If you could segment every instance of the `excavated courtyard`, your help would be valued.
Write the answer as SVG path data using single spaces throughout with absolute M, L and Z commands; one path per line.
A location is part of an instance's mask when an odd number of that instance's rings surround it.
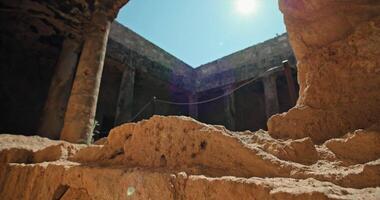
M 108 0 L 94 3 L 101 8 L 94 13 L 86 7 L 68 15 L 84 23 L 96 23 L 83 48 L 66 113 L 61 140 L 52 140 L 36 136 L 0 134 L 0 199 L 141 199 L 163 200 L 176 199 L 301 199 L 374 199 L 380 199 L 380 1 L 364 1 L 348 0 L 344 1 L 326 0 L 280 0 L 279 4 L 284 16 L 291 44 L 297 59 L 298 79 L 300 89 L 298 103 L 287 112 L 272 116 L 268 121 L 268 130 L 233 132 L 222 126 L 204 124 L 188 117 L 178 116 L 156 116 L 134 123 L 126 123 L 112 129 L 108 136 L 91 145 L 77 144 L 87 137 L 93 121 L 110 22 L 119 8 L 127 2 Z M 78 6 L 77 2 L 88 4 L 87 0 L 66 1 L 67 6 Z M 63 9 L 54 3 L 46 3 L 52 8 Z M 78 22 L 73 29 L 87 27 Z M 15 2 L 7 1 L 10 8 Z M 85 18 L 77 17 L 81 11 Z M 85 32 L 74 32 L 84 36 Z

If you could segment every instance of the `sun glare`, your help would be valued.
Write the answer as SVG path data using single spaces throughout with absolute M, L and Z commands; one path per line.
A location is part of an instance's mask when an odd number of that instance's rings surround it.
M 248 15 L 253 14 L 257 7 L 257 1 L 255 0 L 235 0 L 235 8 L 239 14 L 246 15 Z

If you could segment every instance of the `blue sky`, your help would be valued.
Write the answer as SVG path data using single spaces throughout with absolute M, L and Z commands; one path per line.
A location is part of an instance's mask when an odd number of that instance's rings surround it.
M 277 0 L 131 0 L 119 13 L 117 20 L 150 41 L 193 67 L 199 66 L 258 43 L 271 38 L 286 31 L 282 15 L 279 10 Z

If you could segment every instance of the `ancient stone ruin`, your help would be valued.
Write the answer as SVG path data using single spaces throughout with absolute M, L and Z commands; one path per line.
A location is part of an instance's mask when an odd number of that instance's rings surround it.
M 279 0 L 280 8 L 284 16 L 288 34 L 271 40 L 208 64 L 193 71 L 184 63 L 160 50 L 116 22 L 112 23 L 119 10 L 128 0 L 86 1 L 82 0 L 60 1 L 4 0 L 0 5 L 0 13 L 4 29 L 0 30 L 1 42 L 1 81 L 0 89 L 1 115 L 0 154 L 0 199 L 236 199 L 380 199 L 380 1 Z M 244 82 L 256 76 L 263 91 L 263 116 L 270 117 L 267 123 L 268 131 L 241 131 L 251 129 L 230 115 L 236 114 L 239 101 L 229 97 L 224 102 L 225 126 L 202 123 L 202 107 L 188 106 L 184 114 L 192 117 L 154 115 L 148 119 L 126 124 L 133 113 L 123 112 L 129 109 L 134 98 L 129 93 L 144 84 L 133 85 L 136 80 L 160 80 L 178 90 L 179 99 L 193 102 L 214 89 L 231 91 L 231 85 Z M 272 50 L 287 36 L 295 55 L 286 45 L 269 65 L 260 65 L 261 61 L 269 59 L 263 55 L 257 63 L 241 62 L 236 69 L 241 70 L 240 76 L 232 78 L 229 67 L 234 59 L 244 57 L 245 53 L 257 48 L 263 53 L 269 43 Z M 289 109 L 293 97 L 290 86 L 280 89 L 277 82 L 295 75 L 292 68 L 297 62 L 299 97 L 293 108 L 281 114 L 276 113 Z M 95 119 L 99 120 L 112 129 L 107 137 L 90 144 Z M 283 65 L 290 72 L 284 76 L 282 68 L 267 68 Z M 7 130 L 30 136 L 4 134 Z M 122 41 L 120 34 L 126 34 L 131 39 Z M 290 59 L 288 64 L 281 65 L 282 59 Z M 27 110 L 24 116 L 16 116 L 22 110 Z M 116 85 L 116 92 L 106 89 Z M 279 95 L 288 92 L 287 97 Z M 138 64 L 143 69 L 135 69 Z M 161 79 L 151 74 L 159 74 Z M 24 100 L 29 104 L 19 104 Z M 142 49 L 137 42 L 144 44 Z

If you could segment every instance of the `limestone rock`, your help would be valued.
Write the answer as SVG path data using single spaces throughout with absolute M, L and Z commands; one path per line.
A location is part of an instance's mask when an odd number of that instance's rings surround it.
M 5 135 L 0 137 L 0 143 L 7 147 L 0 149 L 0 155 L 7 155 L 7 159 L 2 158 L 0 169 L 0 196 L 8 199 L 213 199 L 378 199 L 380 195 L 380 157 L 377 146 L 377 132 L 359 131 L 341 138 L 332 139 L 321 145 L 314 145 L 310 138 L 295 140 L 282 140 L 274 139 L 266 131 L 250 132 L 231 132 L 223 127 L 204 124 L 187 117 L 169 117 L 155 116 L 150 119 L 135 123 L 121 125 L 113 129 L 104 145 L 76 145 L 65 142 L 47 140 L 43 138 Z M 16 151 L 27 151 L 30 159 L 25 164 Z M 359 150 L 352 155 L 347 150 L 348 145 Z M 13 154 L 4 154 L 10 148 L 15 149 Z M 369 155 L 362 158 L 358 155 L 365 153 Z M 369 144 L 368 148 L 359 147 Z
M 17 136 L 4 134 L 0 134 L 0 163 L 34 163 L 54 161 L 62 159 L 66 159 L 71 156 L 75 154 L 79 149 L 86 147 L 86 145 L 81 145 L 68 143 L 63 141 L 55 141 L 44 138 L 37 136 L 28 137 L 24 136 Z
M 348 134 L 344 137 L 330 140 L 325 143 L 326 147 L 332 151 L 336 156 L 338 158 L 354 164 L 359 163 L 364 163 L 372 161 L 379 158 L 380 154 L 380 132 L 374 131 L 358 130 L 353 133 Z
M 380 47 L 380 1 L 357 1 L 353 0 L 341 1 L 332 1 L 280 0 L 280 7 L 285 19 L 290 41 L 298 61 L 298 81 L 300 85 L 300 95 L 296 107 L 283 114 L 273 116 L 268 122 L 269 133 L 276 138 L 287 138 L 299 139 L 307 137 L 311 137 L 314 142 L 320 144 L 331 138 L 335 138 L 358 129 L 367 128 L 380 119 Z
M 318 153 L 314 145 L 314 144 L 310 138 L 306 138 L 295 140 L 285 140 L 283 141 L 272 138 L 267 132 L 262 131 L 258 131 L 253 134 L 249 131 L 248 133 L 251 137 L 250 143 L 254 143 L 258 145 L 262 149 L 267 152 L 274 155 L 280 159 L 285 160 L 291 161 L 307 165 L 313 164 L 318 161 Z
M 68 163 L 51 163 L 52 166 L 41 165 L 23 166 L 16 164 L 8 168 L 6 172 L 12 174 L 12 176 L 8 176 L 0 190 L 0 194 L 6 199 L 58 199 L 155 199 L 159 200 L 178 199 L 272 199 L 377 199 L 380 194 L 379 188 L 354 189 L 340 187 L 330 183 L 318 181 L 314 179 L 299 180 L 290 178 L 248 178 L 250 179 L 231 177 L 209 178 L 202 176 L 188 176 L 184 173 L 180 173 L 176 174 L 159 171 L 155 172 L 150 170 L 132 169 L 128 169 L 121 167 L 106 168 L 83 166 L 69 166 Z M 4 180 L 4 174 L 0 174 L 0 180 Z
M 106 136 L 105 138 L 102 138 L 94 142 L 95 145 L 102 145 L 106 144 L 107 140 Z

